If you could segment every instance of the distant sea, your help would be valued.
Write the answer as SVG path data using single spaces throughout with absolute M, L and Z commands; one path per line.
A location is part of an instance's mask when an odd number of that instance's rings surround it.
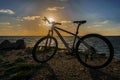
M 5 40 L 9 40 L 11 42 L 16 42 L 16 40 L 20 39 L 24 39 L 25 42 L 27 47 L 33 47 L 35 44 L 41 37 L 35 36 L 0 36 L 0 43 Z M 115 55 L 114 56 L 115 58 L 119 58 L 120 60 L 120 36 L 110 36 L 106 38 L 109 39 L 112 44 L 114 48 Z M 69 44 L 73 42 L 73 37 L 64 37 L 64 38 Z M 64 47 L 64 46 L 58 37 L 56 37 L 57 40 L 59 44 L 58 43 L 59 47 Z

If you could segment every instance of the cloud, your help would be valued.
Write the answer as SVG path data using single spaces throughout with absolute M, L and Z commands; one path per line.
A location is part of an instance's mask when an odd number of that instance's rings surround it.
M 17 24 L 18 27 L 22 25 L 18 24 Z
M 0 13 L 5 13 L 10 14 L 14 14 L 16 13 L 12 10 L 8 9 L 0 9 Z
M 92 27 L 96 27 L 97 28 L 102 26 L 110 22 L 108 21 L 110 20 L 105 20 L 101 22 L 98 22 L 92 25 Z M 88 26 L 88 28 L 89 28 L 89 27 Z
M 61 23 L 71 23 L 71 21 L 67 21 L 63 20 L 65 21 L 61 21 Z
M 27 16 L 22 18 L 24 19 L 22 20 L 29 20 L 30 21 L 31 20 L 40 19 L 40 16 Z
M 24 17 L 16 17 L 16 20 L 20 21 L 24 21 L 23 18 Z
M 0 25 L 10 25 L 10 23 L 8 22 L 0 22 Z
M 45 10 L 50 11 L 56 11 L 64 9 L 66 7 L 49 7 Z
M 106 24 L 110 21 L 108 20 L 104 20 L 106 21 L 101 22 L 101 24 Z
M 103 26 L 101 24 L 97 24 L 92 26 L 97 27 Z

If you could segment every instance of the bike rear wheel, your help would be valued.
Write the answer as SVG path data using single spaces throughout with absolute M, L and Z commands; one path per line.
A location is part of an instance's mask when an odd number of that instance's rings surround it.
M 76 46 L 77 51 L 76 54 L 78 59 L 81 63 L 82 64 L 87 67 L 96 69 L 105 67 L 106 66 L 111 62 L 113 58 L 114 50 L 112 45 L 108 39 L 100 35 L 96 34 L 89 34 L 81 38 L 81 40 L 79 40 Z
M 38 41 L 33 48 L 32 55 L 33 55 L 33 59 L 37 62 L 43 63 L 48 61 L 49 60 L 54 56 L 57 51 L 58 45 L 57 41 L 54 37 L 50 36 L 45 36 L 47 37 L 44 37 L 39 40 Z

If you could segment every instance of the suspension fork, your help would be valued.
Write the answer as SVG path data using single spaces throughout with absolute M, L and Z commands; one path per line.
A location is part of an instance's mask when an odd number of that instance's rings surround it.
M 49 30 L 48 33 L 47 37 L 48 37 L 45 44 L 45 48 L 47 48 L 47 43 L 48 44 L 48 48 L 50 47 L 51 41 L 51 37 L 50 36 L 54 36 L 53 35 L 53 30 Z M 48 38 L 50 37 L 50 38 L 49 45 L 48 42 Z

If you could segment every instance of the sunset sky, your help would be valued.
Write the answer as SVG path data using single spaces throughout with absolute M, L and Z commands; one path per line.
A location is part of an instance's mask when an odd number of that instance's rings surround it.
M 0 0 L 0 36 L 43 36 L 47 34 L 47 31 L 50 27 L 46 25 L 45 24 L 43 20 L 42 22 L 42 18 L 45 16 L 49 18 L 54 18 L 56 22 L 57 21 L 63 23 L 60 27 L 69 31 L 74 32 L 75 32 L 76 25 L 72 23 L 72 21 L 77 20 L 87 20 L 87 23 L 80 27 L 80 31 L 79 35 L 84 35 L 90 33 L 97 33 L 99 34 L 113 36 L 111 35 L 120 36 L 120 0 Z M 62 33 L 64 36 L 68 36 L 68 34 Z

